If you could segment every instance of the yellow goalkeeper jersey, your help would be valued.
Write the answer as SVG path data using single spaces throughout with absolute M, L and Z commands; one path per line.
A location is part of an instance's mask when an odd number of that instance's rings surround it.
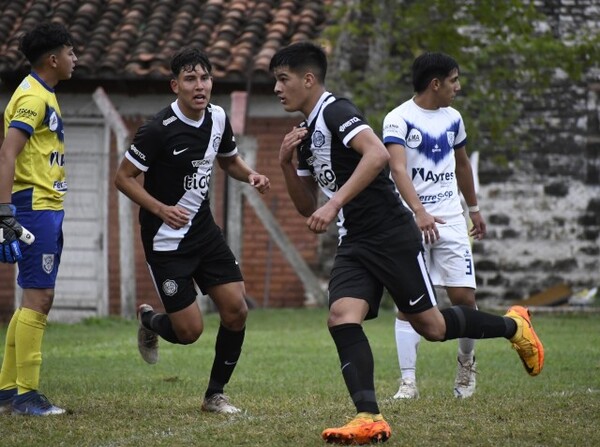
M 64 132 L 61 114 L 54 90 L 50 87 L 38 76 L 33 72 L 24 78 L 13 94 L 6 108 L 4 116 L 4 126 L 5 134 L 12 127 L 23 131 L 29 135 L 29 139 L 16 161 L 13 194 L 31 189 L 32 197 L 31 210 L 62 210 L 64 197 L 67 190 L 65 167 L 64 140 Z

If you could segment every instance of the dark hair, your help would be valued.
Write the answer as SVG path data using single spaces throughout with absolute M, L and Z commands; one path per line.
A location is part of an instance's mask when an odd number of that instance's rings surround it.
M 277 51 L 271 60 L 269 68 L 271 72 L 280 67 L 288 67 L 292 72 L 307 71 L 312 71 L 318 81 L 322 84 L 324 83 L 327 70 L 327 58 L 323 49 L 319 46 L 313 43 L 305 41 L 292 44 Z
M 458 63 L 451 57 L 442 53 L 426 52 L 415 59 L 412 66 L 412 80 L 414 91 L 420 93 L 426 90 L 430 82 L 435 78 L 442 80 L 449 76 L 451 71 L 455 69 L 459 69 Z
M 73 47 L 73 40 L 71 35 L 62 24 L 56 23 L 42 23 L 23 36 L 20 41 L 19 49 L 25 56 L 32 66 L 37 65 L 40 61 L 41 56 L 51 51 L 64 46 Z
M 170 66 L 172 74 L 176 78 L 182 70 L 187 71 L 192 71 L 199 64 L 209 74 L 211 74 L 212 66 L 206 54 L 198 48 L 193 47 L 189 47 L 181 50 L 174 55 L 171 60 Z

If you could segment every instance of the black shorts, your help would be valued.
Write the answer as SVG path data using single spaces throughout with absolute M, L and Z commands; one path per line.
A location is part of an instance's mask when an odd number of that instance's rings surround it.
M 195 302 L 197 293 L 194 285 L 194 281 L 205 295 L 210 287 L 217 285 L 243 281 L 243 277 L 238 262 L 226 242 L 220 229 L 214 224 L 214 229 L 203 243 L 199 243 L 196 250 L 192 252 L 182 253 L 175 251 L 161 252 L 152 250 L 150 244 L 144 244 L 147 262 L 156 288 L 165 309 L 167 313 L 172 313 L 183 309 Z
M 388 290 L 398 309 L 405 313 L 417 313 L 422 312 L 436 305 L 435 291 L 425 267 L 420 240 L 408 235 L 406 226 L 388 230 L 376 236 L 353 241 L 343 241 L 338 248 L 331 273 L 329 288 L 329 306 L 338 299 L 348 297 L 363 299 L 369 304 L 369 310 L 365 319 L 371 319 L 377 317 L 384 287 Z

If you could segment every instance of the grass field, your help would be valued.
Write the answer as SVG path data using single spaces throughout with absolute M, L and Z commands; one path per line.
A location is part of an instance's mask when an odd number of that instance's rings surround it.
M 76 325 L 50 324 L 45 337 L 41 389 L 52 401 L 73 411 L 70 415 L 37 419 L 0 414 L 0 446 L 20 446 L 322 446 L 320 435 L 323 428 L 340 425 L 355 413 L 341 376 L 336 352 L 326 327 L 326 311 L 321 309 L 283 310 L 251 310 L 243 355 L 227 391 L 234 404 L 246 410 L 243 415 L 227 416 L 202 413 L 199 408 L 209 375 L 218 320 L 216 314 L 207 315 L 205 332 L 197 343 L 189 346 L 175 346 L 162 342 L 159 364 L 147 365 L 139 357 L 136 346 L 136 322 L 117 319 L 90 320 Z M 460 402 L 451 396 L 455 369 L 456 342 L 437 343 L 421 342 L 418 364 L 421 398 L 414 401 L 393 402 L 388 398 L 396 392 L 398 371 L 393 334 L 393 312 L 383 309 L 378 319 L 364 324 L 376 359 L 376 389 L 381 408 L 394 433 L 386 446 L 600 446 L 600 315 L 534 315 L 533 321 L 546 349 L 546 366 L 539 377 L 529 378 L 507 340 L 486 340 L 477 343 L 478 387 L 474 397 Z M 3 348 L 6 327 L 0 327 L 0 343 Z

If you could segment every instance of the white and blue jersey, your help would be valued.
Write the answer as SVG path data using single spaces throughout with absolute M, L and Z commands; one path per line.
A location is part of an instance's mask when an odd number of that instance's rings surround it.
M 454 150 L 465 146 L 467 139 L 464 122 L 459 112 L 450 106 L 433 110 L 427 110 L 420 107 L 411 99 L 398 106 L 386 115 L 383 125 L 383 144 L 399 144 L 405 147 L 407 172 L 413 183 L 416 192 L 428 213 L 445 220 L 448 225 L 460 219 L 464 220 L 455 171 L 456 165 Z

